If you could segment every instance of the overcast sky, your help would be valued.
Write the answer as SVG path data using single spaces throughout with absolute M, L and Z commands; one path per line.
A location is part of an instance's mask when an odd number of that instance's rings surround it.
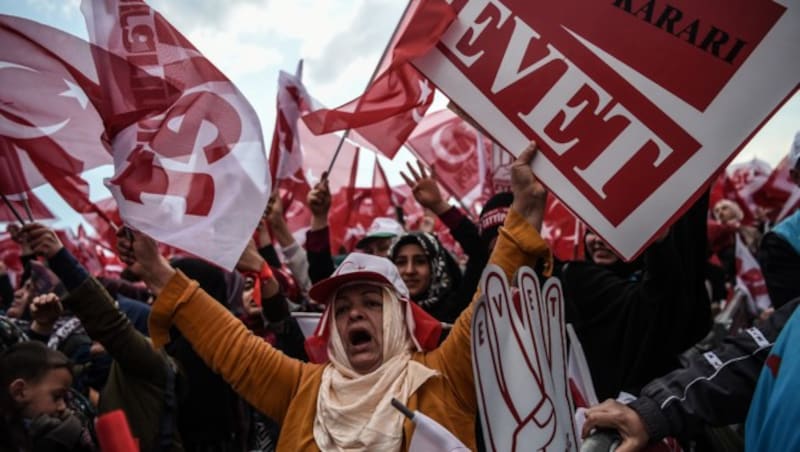
M 333 107 L 350 100 L 362 92 L 405 6 L 403 0 L 149 0 L 150 5 L 159 11 L 238 86 L 256 110 L 261 120 L 266 143 L 270 142 L 274 122 L 275 94 L 279 70 L 293 71 L 299 58 L 305 59 L 304 82 L 312 95 L 324 104 Z M 800 93 L 789 101 L 739 155 L 735 162 L 758 157 L 774 166 L 787 152 L 795 132 L 800 129 Z M 22 16 L 59 28 L 85 38 L 87 34 L 82 14 L 79 9 L 80 0 L 1 0 L 0 13 Z M 99 177 L 92 177 L 93 197 L 106 197 L 105 188 L 94 183 Z M 442 108 L 446 102 L 440 93 L 431 111 Z M 75 215 L 64 212 L 64 223 L 70 224 L 77 220 Z M 56 204 L 59 215 L 68 208 Z M 392 180 L 399 183 L 400 179 L 390 174 Z

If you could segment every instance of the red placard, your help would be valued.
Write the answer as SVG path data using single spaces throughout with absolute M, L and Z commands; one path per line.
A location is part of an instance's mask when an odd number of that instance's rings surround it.
M 512 0 L 452 0 L 458 16 L 433 51 L 413 62 L 423 73 L 506 148 L 517 154 L 533 138 L 542 149 L 533 166 L 542 181 L 627 260 L 636 256 L 659 230 L 671 222 L 699 193 L 712 174 L 729 161 L 774 110 L 798 88 L 800 65 L 796 57 L 796 42 L 800 42 L 800 7 L 770 0 L 736 1 L 574 0 L 555 2 Z

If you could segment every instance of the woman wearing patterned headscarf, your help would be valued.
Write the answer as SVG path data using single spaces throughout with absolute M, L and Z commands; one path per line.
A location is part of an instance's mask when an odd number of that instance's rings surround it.
M 390 251 L 390 255 L 409 291 L 411 299 L 439 321 L 452 323 L 469 303 L 471 294 L 461 295 L 458 290 L 462 284 L 461 272 L 454 258 L 442 245 L 435 235 L 424 232 L 412 232 L 401 237 Z

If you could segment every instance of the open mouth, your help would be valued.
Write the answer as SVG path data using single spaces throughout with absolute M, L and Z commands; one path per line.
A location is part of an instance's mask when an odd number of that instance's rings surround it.
M 348 337 L 350 344 L 356 347 L 369 343 L 372 339 L 371 334 L 367 330 L 360 328 L 356 328 L 351 330 Z

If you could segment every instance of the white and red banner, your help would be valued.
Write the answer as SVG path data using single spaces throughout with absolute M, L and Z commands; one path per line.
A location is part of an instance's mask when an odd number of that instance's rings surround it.
M 163 242 L 207 259 L 227 269 L 233 268 L 263 213 L 270 191 L 270 180 L 260 123 L 254 110 L 234 85 L 184 37 L 160 15 L 141 0 L 118 0 L 98 1 L 84 0 L 82 6 L 92 42 L 159 79 L 144 85 L 135 73 L 114 70 L 98 58 L 98 72 L 104 80 L 102 86 L 114 109 L 134 110 L 137 114 L 121 119 L 116 129 L 109 130 L 116 174 L 107 183 L 119 206 L 120 213 L 125 222 Z M 138 109 L 129 108 L 129 104 L 138 105 Z
M 800 188 L 790 178 L 791 161 L 787 155 L 772 172 L 761 190 L 755 194 L 755 201 L 764 211 L 766 217 L 774 224 L 778 223 L 800 207 Z M 800 147 L 800 138 L 796 141 Z
M 316 135 L 350 128 L 373 147 L 392 159 L 422 118 L 433 101 L 434 91 L 428 80 L 421 76 L 409 62 L 410 59 L 423 54 L 434 45 L 453 18 L 452 12 L 442 0 L 412 0 L 407 13 L 401 20 L 397 32 L 389 46 L 386 56 L 379 64 L 377 74 L 360 97 L 335 109 L 319 109 L 304 116 L 303 120 Z
M 487 163 L 491 158 L 492 143 L 465 121 L 450 110 L 442 110 L 425 116 L 409 138 L 406 144 L 419 158 L 429 166 L 435 167 L 437 180 L 465 206 L 469 208 L 484 195 L 484 187 L 488 179 Z
M 747 300 L 747 304 L 750 314 L 756 316 L 772 306 L 765 280 L 759 264 L 742 240 L 741 236 L 737 232 L 736 236 L 735 249 L 736 286 L 741 289 L 748 295 Z
M 550 278 L 541 286 L 534 271 L 528 267 L 519 268 L 516 277 L 516 286 L 512 289 L 501 267 L 489 264 L 484 271 L 480 285 L 482 295 L 475 307 L 472 324 L 473 369 L 485 444 L 488 451 L 523 451 L 535 450 L 578 451 L 577 434 L 573 420 L 573 404 L 568 386 L 566 334 L 563 293 L 559 279 Z
M 547 2 L 526 0 L 450 0 L 458 15 L 433 50 L 411 62 L 505 148 L 517 154 L 534 138 L 543 149 L 532 165 L 538 176 L 558 197 L 627 260 L 637 256 L 651 239 L 691 204 L 711 177 L 735 155 L 766 120 L 799 87 L 800 69 L 796 43 L 800 41 L 800 4 L 783 0 L 674 1 L 628 0 Z
M 358 170 L 359 156 L 360 152 L 369 152 L 358 149 L 355 157 L 349 185 L 341 188 L 332 198 L 332 205 L 329 216 L 331 246 L 333 254 L 339 254 L 343 251 L 348 252 L 353 250 L 357 242 L 363 237 L 375 218 L 381 217 L 396 218 L 395 207 L 399 201 L 404 201 L 391 189 L 376 156 L 373 165 L 372 173 L 373 177 L 371 187 L 356 187 L 355 183 Z
M 556 258 L 563 261 L 574 260 L 582 260 L 584 256 L 584 237 L 586 230 L 580 220 L 562 203 L 550 192 L 547 198 L 541 233 L 542 238 L 547 242 Z
M 97 211 L 88 198 L 88 184 L 80 176 L 82 172 L 112 162 L 108 147 L 104 141 L 104 121 L 113 122 L 106 100 L 102 97 L 93 57 L 103 57 L 114 70 L 140 75 L 127 61 L 107 54 L 76 37 L 50 27 L 17 17 L 0 16 L 0 82 L 3 88 L 0 106 L 0 193 L 20 198 L 33 188 L 48 184 L 74 209 L 81 213 Z M 117 109 L 123 117 L 129 110 L 125 105 Z M 137 77 L 144 84 L 151 82 L 149 77 Z M 31 208 L 39 207 L 34 198 L 30 199 Z

